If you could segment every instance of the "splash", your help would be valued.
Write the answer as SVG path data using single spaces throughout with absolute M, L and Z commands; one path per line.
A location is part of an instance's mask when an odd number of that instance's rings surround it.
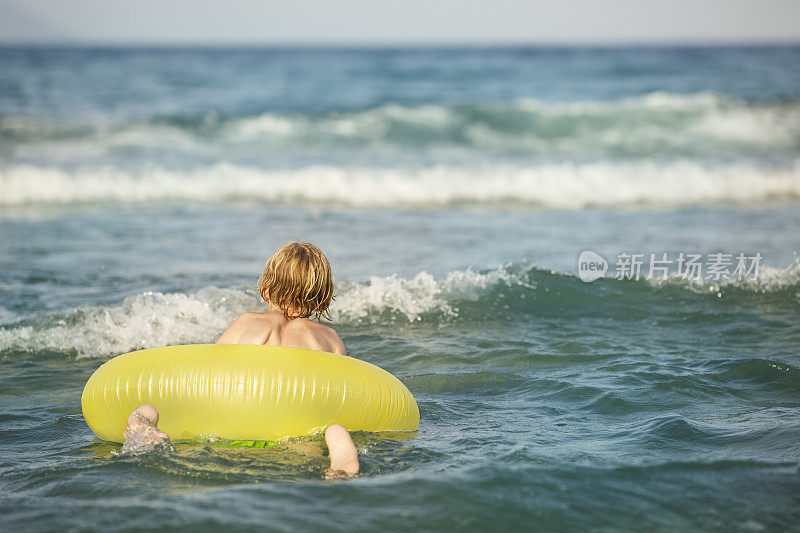
M 490 271 L 478 272 L 470 269 L 450 272 L 442 278 L 438 279 L 424 271 L 408 279 L 394 275 L 386 277 L 372 277 L 365 283 L 346 283 L 332 307 L 332 313 L 335 321 L 359 323 L 383 318 L 402 317 L 409 322 L 418 322 L 427 314 L 434 313 L 446 317 L 458 317 L 458 310 L 453 303 L 459 301 L 478 301 L 486 292 L 499 285 L 523 285 L 530 288 L 534 288 L 526 279 L 524 267 L 508 265 Z
M 254 295 L 241 289 L 222 289 L 210 287 L 190 294 L 148 292 L 126 299 L 118 305 L 102 307 L 83 307 L 61 314 L 30 318 L 19 323 L 0 328 L 0 354 L 14 352 L 44 352 L 76 355 L 80 357 L 104 357 L 140 349 L 178 344 L 213 343 L 236 316 L 243 313 L 263 310 L 263 303 Z M 478 301 L 486 292 L 499 285 L 529 285 L 523 266 L 508 265 L 494 270 L 478 272 L 472 270 L 454 271 L 439 279 L 425 272 L 407 279 L 396 276 L 374 277 L 363 283 L 347 282 L 340 288 L 331 310 L 335 322 L 341 324 L 381 323 L 385 321 L 398 320 L 408 323 L 419 322 L 424 316 L 453 317 L 458 315 L 456 303 L 462 301 Z
M 251 310 L 257 302 L 254 296 L 242 291 L 230 289 L 206 288 L 191 294 L 148 292 L 126 299 L 118 305 L 103 307 L 81 307 L 66 313 L 25 320 L 19 325 L 0 329 L 0 353 L 11 351 L 67 353 L 83 357 L 96 357 L 173 344 L 211 343 L 239 313 Z

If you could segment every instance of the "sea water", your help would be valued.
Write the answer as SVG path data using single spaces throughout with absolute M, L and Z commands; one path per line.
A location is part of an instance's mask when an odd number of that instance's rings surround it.
M 0 48 L 0 529 L 9 530 L 454 530 L 788 530 L 800 523 L 800 111 L 800 47 L 695 48 L 234 49 Z M 412 435 L 355 433 L 363 476 L 333 485 L 322 480 L 326 458 L 319 436 L 264 449 L 224 448 L 209 442 L 176 443 L 176 451 L 119 457 L 119 445 L 97 440 L 81 418 L 80 393 L 91 372 L 110 357 L 140 348 L 212 342 L 238 314 L 265 309 L 253 288 L 265 260 L 282 243 L 295 239 L 317 243 L 332 261 L 337 284 L 332 321 L 351 355 L 379 365 L 402 379 L 420 403 L 421 425 Z M 607 270 L 599 280 L 583 282 L 578 257 L 585 250 L 601 256 Z M 689 255 L 698 256 L 701 276 L 686 276 Z M 753 269 L 734 275 L 740 254 Z M 650 270 L 656 258 L 669 260 L 667 271 Z M 623 267 L 631 255 L 641 263 L 636 272 Z

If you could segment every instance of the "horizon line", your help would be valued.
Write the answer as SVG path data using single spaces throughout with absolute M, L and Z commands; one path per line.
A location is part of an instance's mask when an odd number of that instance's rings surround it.
M 735 47 L 742 46 L 763 47 L 800 46 L 800 38 L 772 39 L 759 39 L 653 40 L 622 39 L 618 40 L 554 40 L 482 41 L 379 41 L 300 40 L 268 41 L 253 40 L 244 41 L 162 41 L 128 40 L 34 39 L 28 40 L 12 39 L 6 40 L 0 37 L 0 47 L 43 47 L 86 48 L 237 48 L 281 48 L 396 49 L 451 48 L 455 49 L 484 48 L 576 48 L 679 47 Z

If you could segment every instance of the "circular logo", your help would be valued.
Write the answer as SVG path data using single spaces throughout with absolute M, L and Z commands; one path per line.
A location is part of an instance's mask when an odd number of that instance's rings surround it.
M 585 250 L 580 253 L 578 260 L 578 274 L 580 279 L 585 282 L 591 282 L 599 278 L 604 276 L 608 269 L 608 262 L 601 255 L 589 250 Z

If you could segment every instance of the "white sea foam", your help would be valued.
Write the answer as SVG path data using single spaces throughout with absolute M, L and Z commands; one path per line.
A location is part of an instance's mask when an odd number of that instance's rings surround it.
M 128 298 L 119 304 L 105 307 L 83 307 L 64 314 L 29 319 L 19 325 L 0 327 L 0 354 L 8 351 L 74 353 L 81 357 L 103 357 L 139 349 L 170 345 L 214 342 L 227 325 L 241 313 L 263 310 L 263 302 L 246 290 L 207 288 L 190 294 L 149 292 Z M 442 316 L 454 316 L 458 313 L 453 301 L 476 300 L 497 284 L 516 284 L 531 287 L 524 280 L 522 264 L 521 268 L 503 267 L 483 273 L 470 270 L 452 272 L 438 279 L 424 272 L 407 279 L 396 276 L 374 277 L 363 283 L 347 283 L 340 287 L 331 310 L 335 323 L 375 323 L 389 319 L 416 322 L 426 313 L 436 313 Z
M 410 322 L 420 321 L 424 314 L 434 312 L 447 316 L 457 316 L 458 310 L 453 305 L 453 301 L 476 301 L 491 288 L 501 284 L 528 285 L 518 271 L 509 267 L 502 267 L 488 272 L 477 272 L 472 270 L 454 271 L 439 279 L 424 271 L 408 279 L 394 275 L 386 277 L 372 277 L 365 283 L 348 283 L 343 286 L 331 309 L 334 320 L 338 322 L 360 322 L 379 319 L 384 312 L 403 317 Z
M 432 133 L 445 132 L 449 129 L 463 127 L 464 120 L 455 108 L 443 106 L 430 105 L 414 107 L 408 107 L 395 104 L 389 104 L 369 110 L 345 113 L 333 113 L 316 116 L 298 115 L 293 116 L 281 115 L 269 112 L 257 116 L 231 120 L 222 131 L 223 136 L 236 141 L 247 141 L 260 137 L 296 139 L 343 137 L 351 139 L 374 140 L 384 138 L 389 134 L 392 127 L 407 126 L 427 130 Z M 513 103 L 504 105 L 517 106 Z
M 242 291 L 207 288 L 192 294 L 166 294 L 151 292 L 128 298 L 118 305 L 105 307 L 83 307 L 61 316 L 51 316 L 36 320 L 34 324 L 0 328 L 0 352 L 11 350 L 34 351 L 75 352 L 81 356 L 99 356 L 164 345 L 212 342 L 240 310 L 252 306 L 255 299 Z
M 789 167 L 765 168 L 745 164 L 709 166 L 690 161 L 659 164 L 653 162 L 554 164 L 526 167 L 504 165 L 477 167 L 436 166 L 417 168 L 375 168 L 320 166 L 283 170 L 267 170 L 223 163 L 187 172 L 177 172 L 160 169 L 134 174 L 110 168 L 69 172 L 64 170 L 28 165 L 15 165 L 0 171 L 0 206 L 110 202 L 193 201 L 214 203 L 227 200 L 248 200 L 265 202 L 304 203 L 371 208 L 444 206 L 463 203 L 474 204 L 512 203 L 550 208 L 577 209 L 589 206 L 671 206 L 724 203 L 753 203 L 773 201 L 796 201 L 800 196 L 800 159 L 796 159 Z

